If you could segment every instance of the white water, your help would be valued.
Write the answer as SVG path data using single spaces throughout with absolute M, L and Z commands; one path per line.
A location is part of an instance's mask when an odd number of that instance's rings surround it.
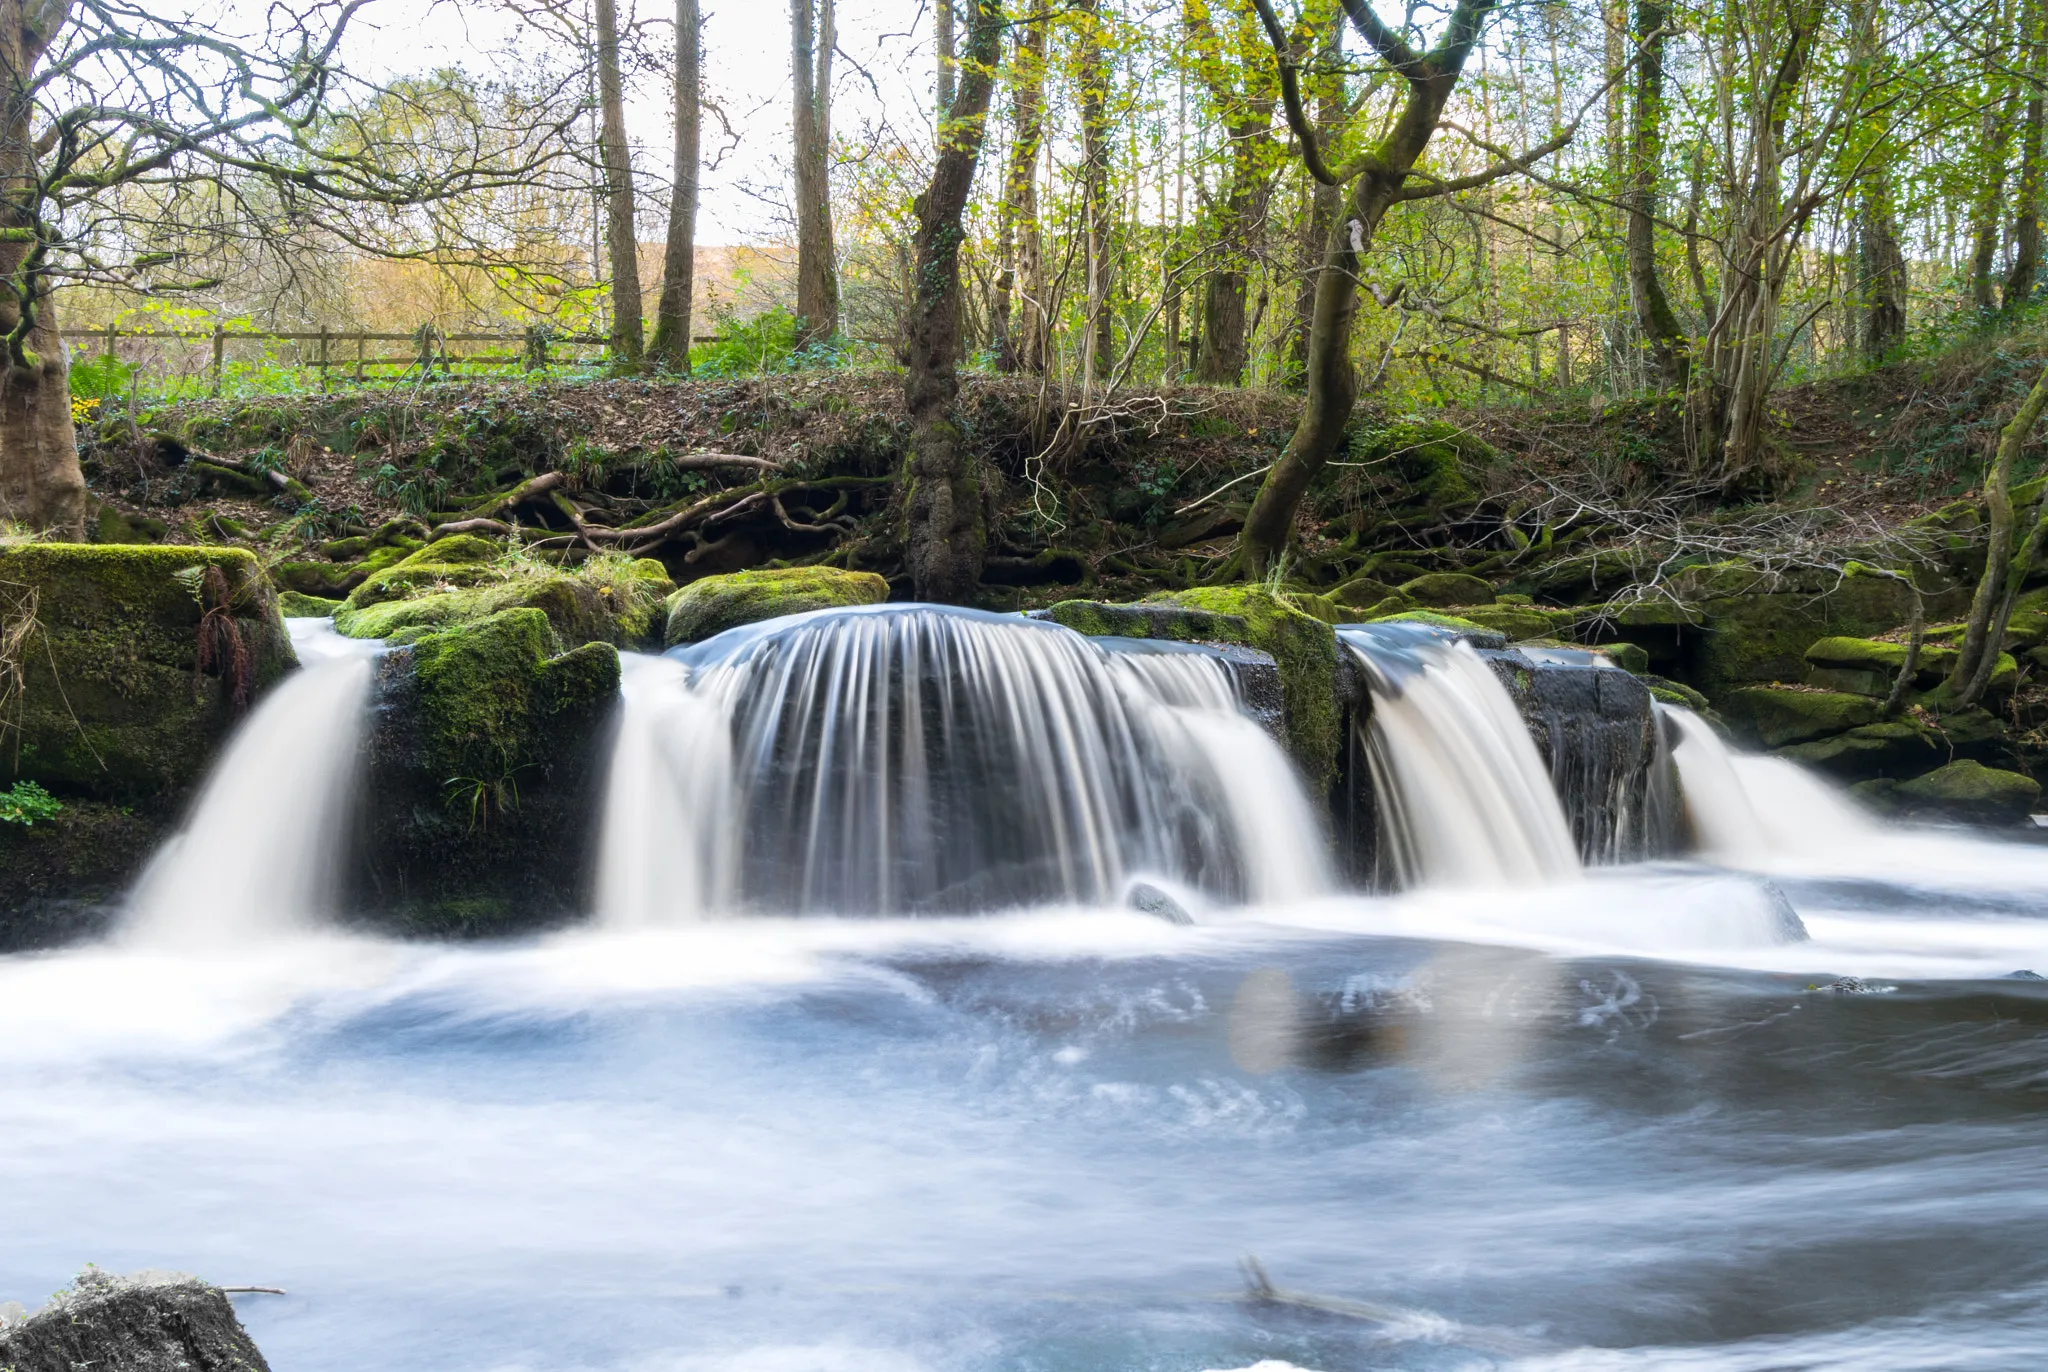
M 1549 774 L 1510 695 L 1470 645 L 1418 633 L 1390 641 L 1381 635 L 1347 631 L 1341 638 L 1367 673 L 1372 695 L 1368 751 L 1386 833 L 1400 877 L 1406 885 L 1492 887 L 1567 880 L 1581 873 L 1575 841 Z
M 376 645 L 341 638 L 326 619 L 286 621 L 302 666 L 267 694 L 233 736 L 209 777 L 184 828 L 155 855 L 130 899 L 126 936 L 140 945 L 232 947 L 310 927 L 332 914 L 365 726 L 365 708 Z
M 598 918 L 619 929 L 686 923 L 747 908 L 774 913 L 988 910 L 1057 901 L 1113 900 L 1130 878 L 1157 876 L 1231 899 L 1294 899 L 1329 889 L 1324 834 L 1283 752 L 1240 710 L 1228 669 L 1207 652 L 1112 652 L 1058 625 L 925 606 L 825 612 L 737 630 L 664 662 L 631 665 L 607 795 L 598 882 Z
M 1737 866 L 1767 866 L 1788 860 L 1814 859 L 1851 850 L 1878 837 L 1879 827 L 1840 792 L 1789 760 L 1737 753 L 1729 748 L 1708 724 L 1689 709 L 1659 705 L 1659 710 L 1675 722 L 1681 737 L 1673 755 L 1696 845 L 1700 855 Z

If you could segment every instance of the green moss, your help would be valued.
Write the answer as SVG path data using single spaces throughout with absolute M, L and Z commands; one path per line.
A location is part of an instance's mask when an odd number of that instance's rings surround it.
M 559 716 L 600 706 L 616 696 L 619 677 L 618 652 L 608 644 L 592 642 L 563 655 L 551 656 L 556 643 L 546 615 L 534 608 L 513 608 L 417 638 L 410 647 L 420 729 L 420 765 L 432 778 L 495 780 L 546 763 L 551 722 Z
M 333 616 L 344 603 L 340 600 L 308 596 L 292 591 L 283 591 L 278 598 L 280 612 L 284 618 L 321 618 Z
M 1639 672 L 1637 674 L 1649 688 L 1654 699 L 1665 704 L 1684 707 L 1704 716 L 1711 710 L 1706 697 L 1690 686 L 1659 676 Z
M 411 552 L 398 562 L 398 566 L 478 564 L 486 565 L 496 562 L 502 553 L 501 547 L 492 541 L 475 535 L 459 534 L 441 538 Z
M 1245 624 L 1244 643 L 1272 655 L 1279 670 L 1290 750 L 1316 794 L 1325 793 L 1334 782 L 1340 739 L 1340 723 L 1336 692 L 1336 637 L 1329 623 L 1301 611 L 1262 586 L 1196 587 L 1149 598 L 1146 604 L 1171 604 L 1239 619 Z
M 1241 617 L 1173 605 L 1133 605 L 1077 600 L 1058 602 L 1037 615 L 1090 637 L 1124 637 L 1201 643 L 1246 643 L 1249 627 Z
M 1648 653 L 1638 645 L 1625 642 L 1615 642 L 1592 647 L 1588 650 L 1604 655 L 1617 666 L 1634 674 L 1648 673 L 1650 663 Z
M 1843 733 L 1793 745 L 1780 750 L 1779 754 L 1845 779 L 1865 779 L 1911 775 L 1925 769 L 1947 753 L 1935 733 L 1905 719 L 1860 725 Z
M 407 555 L 407 549 L 395 546 L 372 547 L 359 561 L 339 565 L 326 562 L 287 562 L 272 568 L 272 577 L 280 587 L 305 595 L 327 598 L 346 597 L 372 576 L 391 567 Z
M 1400 593 L 1420 605 L 1430 607 L 1454 607 L 1487 605 L 1495 600 L 1493 585 L 1478 577 L 1454 572 L 1428 573 L 1407 581 L 1398 588 Z
M 2011 824 L 2025 817 L 2040 798 L 2040 785 L 2031 778 L 2019 773 L 1986 767 L 1976 761 L 1964 760 L 1948 764 L 1925 775 L 1903 783 L 1892 792 L 1894 799 L 1908 808 L 1983 824 Z
M 1378 617 L 1368 622 L 1410 622 L 1426 624 L 1468 635 L 1481 647 L 1499 647 L 1505 645 L 1505 635 L 1500 631 L 1489 627 L 1473 619 L 1427 610 L 1411 610 Z
M 663 639 L 665 646 L 699 642 L 734 627 L 803 612 L 881 603 L 887 599 L 888 585 L 879 575 L 827 567 L 797 567 L 746 571 L 706 577 L 682 587 L 668 598 L 668 614 Z
M 1845 731 L 1876 722 L 1880 712 L 1879 703 L 1863 696 L 1845 693 L 1791 689 L 1780 687 L 1751 687 L 1732 692 L 1721 704 L 1730 721 L 1745 727 L 1763 746 L 1775 748 Z
M 524 608 L 542 611 L 560 644 L 610 642 L 616 629 L 602 592 L 566 574 L 543 574 L 505 582 L 378 603 L 360 608 L 345 606 L 336 615 L 336 628 L 348 637 L 388 639 L 401 631 L 474 622 L 507 610 Z M 641 614 L 641 633 L 628 641 L 633 643 L 644 637 L 646 614 Z
M 1401 420 L 1381 427 L 1363 428 L 1355 433 L 1350 444 L 1352 458 L 1369 467 L 1386 466 L 1404 487 L 1408 503 L 1430 509 L 1469 505 L 1478 499 L 1487 474 L 1500 465 L 1500 456 L 1484 441 L 1449 424 L 1437 421 Z
M 1498 604 L 1469 606 L 1462 609 L 1460 617 L 1467 621 L 1501 633 L 1511 642 L 1553 636 L 1561 631 L 1569 632 L 1573 618 L 1570 611 L 1550 611 L 1527 605 Z
M 13 617 L 34 597 L 36 625 L 23 654 L 24 689 L 19 715 L 0 735 L 0 787 L 19 777 L 32 778 L 56 792 L 125 800 L 175 793 L 200 778 L 221 738 L 238 717 L 222 677 L 209 671 L 195 678 L 202 608 L 189 581 L 194 570 L 215 566 L 226 576 L 235 627 L 251 658 L 252 690 L 259 693 L 295 663 L 274 595 L 255 560 L 247 551 L 221 548 L 39 543 L 0 547 L 0 605 Z

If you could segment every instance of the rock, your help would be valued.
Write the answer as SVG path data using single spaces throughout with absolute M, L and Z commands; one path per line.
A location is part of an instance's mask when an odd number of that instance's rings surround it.
M 1371 607 L 1399 594 L 1393 586 L 1365 577 L 1358 577 L 1332 588 L 1328 597 L 1338 605 L 1354 609 Z
M 1330 623 L 1300 610 L 1260 585 L 1191 588 L 1148 598 L 1145 604 L 1179 607 L 1237 618 L 1245 625 L 1241 641 L 1272 656 L 1280 672 L 1289 749 L 1315 795 L 1325 794 L 1334 782 L 1341 739 L 1336 683 L 1336 637 Z
M 1468 622 L 1498 632 L 1511 642 L 1545 638 L 1557 633 L 1561 625 L 1569 629 L 1571 612 L 1546 610 L 1533 607 L 1504 604 L 1481 605 L 1461 607 L 1458 617 Z
M 1690 686 L 1660 676 L 1637 672 L 1638 677 L 1649 689 L 1654 699 L 1661 703 L 1686 708 L 1704 716 L 1710 712 L 1710 704 L 1705 696 Z
M 1880 703 L 1863 696 L 1846 693 L 1759 686 L 1733 691 L 1721 705 L 1728 720 L 1767 748 L 1776 748 L 1845 731 L 1877 721 L 1881 711 Z
M 503 579 L 500 569 L 495 566 L 505 551 L 492 541 L 472 535 L 454 535 L 440 539 L 403 555 L 365 578 L 347 594 L 348 608 L 358 610 L 395 600 L 407 599 L 423 587 L 444 590 L 468 587 Z
M 1458 573 L 1444 572 L 1426 574 L 1403 583 L 1397 591 L 1423 607 L 1438 607 L 1478 606 L 1494 602 L 1494 587 L 1479 577 Z
M 1917 775 L 1948 754 L 1937 735 L 1915 723 L 1902 719 L 1858 726 L 1840 734 L 1804 742 L 1780 750 L 1778 754 L 1848 781 Z
M 1407 622 L 1426 624 L 1450 631 L 1453 637 L 1472 643 L 1476 649 L 1497 649 L 1506 646 L 1506 635 L 1499 630 L 1490 628 L 1471 619 L 1425 610 L 1413 610 L 1382 616 L 1365 622 L 1374 623 Z
M 220 741 L 241 716 L 236 689 L 250 703 L 296 663 L 274 594 L 253 556 L 238 548 L 32 543 L 0 547 L 0 621 L 18 623 L 32 611 L 35 625 L 22 645 L 23 690 L 16 715 L 0 728 L 0 789 L 19 779 L 32 779 L 55 793 L 131 803 L 169 803 L 203 775 Z M 202 620 L 208 624 L 202 664 Z M 220 592 L 206 590 L 210 574 Z
M 798 613 L 882 603 L 888 598 L 888 585 L 878 574 L 825 567 L 797 567 L 743 571 L 705 577 L 684 586 L 669 597 L 663 646 L 701 642 L 731 628 Z
M 1027 612 L 1029 617 L 1055 622 L 1090 637 L 1121 637 L 1201 643 L 1245 643 L 1249 628 L 1244 617 L 1168 604 L 1122 604 L 1068 599 L 1041 610 Z
M 1810 645 L 1804 654 L 1811 666 L 1806 677 L 1807 683 L 1824 689 L 1848 691 L 1880 697 L 1887 696 L 1907 656 L 1907 644 L 1879 640 L 1829 636 Z M 1928 690 L 1938 687 L 1955 664 L 1957 648 L 1924 641 L 1915 664 L 1914 688 Z M 2001 653 L 1987 688 L 1997 695 L 2009 694 L 2017 683 L 2017 665 L 2011 654 Z
M 1360 427 L 1350 442 L 1351 458 L 1369 468 L 1382 467 L 1393 480 L 1393 489 L 1399 493 L 1400 504 L 1395 514 L 1434 512 L 1474 503 L 1478 498 L 1490 471 L 1500 465 L 1499 455 L 1478 437 L 1445 422 L 1422 420 L 1399 420 L 1381 427 Z
M 1191 926 L 1195 921 L 1180 902 L 1163 889 L 1151 883 L 1140 880 L 1131 883 L 1125 894 L 1125 905 L 1136 911 L 1152 915 L 1174 925 Z
M 350 637 L 403 641 L 429 629 L 475 622 L 509 609 L 528 608 L 543 612 L 563 648 L 599 641 L 631 648 L 657 646 L 663 597 L 674 590 L 663 566 L 654 560 L 606 556 L 591 558 L 568 572 L 529 562 L 485 564 L 476 559 L 476 546 L 494 547 L 484 540 L 461 536 L 434 543 L 358 589 L 335 615 L 336 630 Z M 457 561 L 445 563 L 420 560 L 439 550 L 457 555 Z
M 397 564 L 419 546 L 415 540 L 371 547 L 368 539 L 355 539 L 324 545 L 321 551 L 340 546 L 362 544 L 363 550 L 359 557 L 338 565 L 334 562 L 287 561 L 272 569 L 272 578 L 282 588 L 305 595 L 326 598 L 347 597 L 372 576 Z
M 1972 760 L 1962 760 L 1898 785 L 1892 794 L 1901 807 L 1911 812 L 1938 815 L 1985 825 L 2008 825 L 2025 818 L 2040 797 L 2040 785 L 2031 778 L 2015 772 L 1990 768 Z
M 379 910 L 381 921 L 398 932 L 449 935 L 507 932 L 562 920 L 584 908 L 583 877 L 603 766 L 600 743 L 616 701 L 620 669 L 616 649 L 600 640 L 561 653 L 546 615 L 534 608 L 513 608 L 464 624 L 430 630 L 380 660 L 365 789 L 360 908 Z
M 281 615 L 285 618 L 330 618 L 345 604 L 342 600 L 304 595 L 287 589 L 279 594 L 278 601 Z
M 1591 651 L 1604 655 L 1618 668 L 1640 675 L 1648 672 L 1650 664 L 1648 653 L 1638 645 L 1626 642 L 1615 642 L 1591 647 Z
M 71 798 L 52 819 L 32 825 L 0 824 L 0 954 L 55 947 L 105 933 L 114 923 L 122 900 L 159 842 L 174 824 L 178 810 L 170 805 L 142 806 Z
M 197 1372 L 268 1372 L 268 1366 L 221 1289 L 192 1277 L 173 1273 L 142 1273 L 122 1278 L 88 1267 L 69 1288 L 20 1323 L 0 1329 L 0 1366 L 15 1372 Z

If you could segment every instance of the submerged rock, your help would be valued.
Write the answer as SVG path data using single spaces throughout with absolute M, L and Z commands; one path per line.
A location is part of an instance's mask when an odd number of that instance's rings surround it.
M 218 1287 L 179 1273 L 151 1273 L 117 1276 L 89 1268 L 68 1288 L 22 1322 L 0 1325 L 0 1366 L 15 1372 L 266 1372 L 269 1366 L 239 1320 L 226 1294 Z
M 18 779 L 34 780 L 53 792 L 130 803 L 169 803 L 202 776 L 220 740 L 261 693 L 296 664 L 274 593 L 252 554 L 229 548 L 35 543 L 0 548 L 0 625 L 18 632 L 22 689 L 17 708 L 0 717 L 0 790 Z
M 883 603 L 888 597 L 888 584 L 878 574 L 815 566 L 743 571 L 706 577 L 686 585 L 668 597 L 663 644 L 668 647 L 703 641 L 731 628 L 798 613 Z

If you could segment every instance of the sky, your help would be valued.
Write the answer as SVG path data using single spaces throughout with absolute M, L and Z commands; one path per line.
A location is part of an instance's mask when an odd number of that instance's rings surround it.
M 707 110 L 701 139 L 707 167 L 701 178 L 699 244 L 756 243 L 782 239 L 791 104 L 789 10 L 784 0 L 699 0 L 704 16 L 704 95 L 721 108 L 733 135 Z M 834 132 L 856 130 L 864 122 L 888 120 L 906 134 L 929 127 L 934 57 L 930 6 L 923 0 L 838 0 L 840 62 L 835 63 Z M 455 64 L 485 74 L 519 62 L 522 45 L 535 41 L 507 8 L 484 0 L 374 0 L 361 16 L 347 58 L 354 71 L 373 80 Z M 665 72 L 635 74 L 628 101 L 628 124 L 637 166 L 658 175 L 650 224 L 644 222 L 641 236 L 659 238 L 667 169 L 671 164 L 670 113 L 673 87 Z M 669 44 L 674 6 L 659 0 L 620 0 L 622 26 L 635 19 L 650 24 L 650 38 Z

